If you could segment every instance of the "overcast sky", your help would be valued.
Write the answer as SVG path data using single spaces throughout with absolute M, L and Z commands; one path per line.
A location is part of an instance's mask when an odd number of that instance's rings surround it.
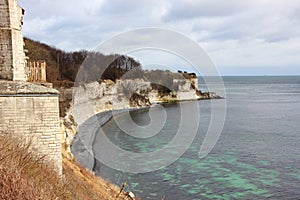
M 19 4 L 26 10 L 23 29 L 25 36 L 68 51 L 87 49 L 93 49 L 102 42 L 117 34 L 139 28 L 152 27 L 163 28 L 175 31 L 184 35 L 199 44 L 207 53 L 223 75 L 261 75 L 300 74 L 300 0 L 294 0 L 174 0 L 159 1 L 139 0 L 89 0 L 85 1 L 79 0 L 19 0 Z

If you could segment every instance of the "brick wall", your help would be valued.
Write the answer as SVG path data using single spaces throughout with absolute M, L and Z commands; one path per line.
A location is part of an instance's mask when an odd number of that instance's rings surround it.
M 58 94 L 41 94 L 37 93 L 25 94 L 14 94 L 0 93 L 0 134 L 10 133 L 19 136 L 24 140 L 28 140 L 32 139 L 33 142 L 32 149 L 42 155 L 46 155 L 47 159 L 51 161 L 56 165 L 59 172 L 61 173 L 62 169 L 61 144 L 61 141 L 59 129 L 59 115 Z

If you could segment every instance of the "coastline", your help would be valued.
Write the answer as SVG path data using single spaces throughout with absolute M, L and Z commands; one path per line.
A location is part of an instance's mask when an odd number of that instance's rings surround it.
M 95 138 L 96 134 L 101 127 L 102 127 L 111 120 L 114 116 L 118 116 L 126 112 L 130 112 L 130 111 L 147 109 L 151 107 L 152 106 L 144 106 L 139 108 L 135 107 L 135 108 L 111 110 L 105 111 L 98 113 L 91 117 L 83 124 L 78 127 L 78 131 L 72 141 L 71 148 L 71 153 L 80 164 L 90 170 L 93 171 L 95 160 L 93 149 L 93 145 Z
M 145 106 L 128 108 L 112 110 L 103 111 L 98 113 L 91 117 L 78 127 L 78 131 L 72 141 L 70 149 L 72 154 L 75 158 L 77 162 L 78 162 L 83 166 L 92 171 L 94 170 L 95 160 L 93 148 L 93 144 L 98 130 L 111 120 L 114 116 L 119 116 L 124 113 L 136 110 L 140 110 L 147 109 L 158 104 L 169 104 L 190 101 L 198 101 L 216 99 L 225 99 L 219 96 L 214 93 L 206 93 L 209 94 L 213 94 L 214 96 L 207 95 L 206 98 L 190 99 L 181 100 L 177 99 L 165 101 L 163 100 L 154 102 L 149 106 Z
M 63 134 L 63 144 L 66 156 L 71 159 L 75 157 L 77 161 L 89 170 L 93 170 L 95 161 L 94 160 L 93 144 L 96 134 L 102 126 L 106 124 L 113 116 L 133 110 L 148 108 L 157 104 L 161 104 L 176 103 L 186 101 L 194 101 L 212 99 L 222 99 L 222 97 L 213 92 L 201 92 L 198 88 L 198 79 L 194 77 L 189 77 L 189 79 L 173 79 L 173 86 L 178 88 L 175 93 L 164 93 L 156 88 L 152 88 L 151 83 L 141 79 L 119 80 L 115 82 L 105 80 L 102 82 L 93 82 L 68 89 L 60 88 L 60 99 L 61 111 L 64 111 L 61 120 L 61 131 Z M 129 98 L 128 94 L 128 90 L 133 92 Z

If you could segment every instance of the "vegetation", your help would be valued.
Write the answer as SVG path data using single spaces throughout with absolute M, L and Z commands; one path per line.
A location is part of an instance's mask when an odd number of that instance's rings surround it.
M 177 91 L 173 84 L 173 79 L 182 79 L 195 78 L 197 74 L 179 71 L 175 73 L 168 70 L 142 70 L 141 64 L 139 62 L 128 56 L 115 54 L 107 55 L 97 52 L 89 52 L 85 50 L 72 52 L 66 52 L 39 42 L 26 38 L 25 39 L 25 48 L 28 50 L 27 55 L 29 57 L 29 61 L 45 60 L 47 65 L 47 81 L 53 83 L 55 87 L 61 87 L 59 86 L 69 87 L 73 86 L 76 80 L 76 83 L 96 81 L 103 79 L 109 79 L 113 81 L 117 79 L 127 79 L 138 78 L 143 79 L 152 83 L 152 88 L 158 91 L 159 95 L 162 96 L 169 95 L 171 91 Z
M 150 71 L 145 71 L 144 74 L 144 79 L 151 82 L 151 86 L 153 89 L 158 91 L 158 95 L 161 97 L 167 96 L 171 94 L 172 96 L 172 91 L 177 91 L 178 89 L 175 84 L 174 86 L 173 80 L 176 79 L 182 79 L 189 78 L 185 72 L 185 74 L 180 72 L 176 73 L 172 72 L 168 70 L 162 71 L 164 70 L 152 70 Z
M 140 63 L 139 63 L 132 58 L 124 55 L 109 55 L 107 56 L 97 52 L 88 52 L 86 59 L 82 63 L 80 67 L 79 71 L 74 70 L 74 79 L 76 75 L 76 83 L 96 81 L 103 79 L 109 79 L 113 81 L 117 79 L 136 78 L 142 78 L 143 74 Z M 72 66 L 67 64 L 66 64 L 66 66 Z
M 27 50 L 27 56 L 29 57 L 29 61 L 35 61 L 42 60 L 46 61 L 47 67 L 47 81 L 55 84 L 68 83 L 73 83 L 77 77 L 78 81 L 97 81 L 101 79 L 110 79 L 114 81 L 122 77 L 135 78 L 142 77 L 143 74 L 141 68 L 141 64 L 132 58 L 128 56 L 115 54 L 111 55 L 105 55 L 101 53 L 97 52 L 89 52 L 84 50 L 80 51 L 70 52 L 66 52 L 61 50 L 36 41 L 34 41 L 28 38 L 24 38 L 25 43 L 25 47 Z M 79 74 L 82 76 L 78 77 L 77 75 L 79 70 L 81 70 Z M 130 71 L 134 71 L 134 73 L 125 74 Z
M 101 79 L 109 79 L 113 81 L 117 79 L 138 78 L 144 79 L 153 83 L 154 89 L 157 89 L 163 93 L 167 88 L 173 91 L 172 80 L 175 79 L 181 79 L 195 77 L 196 74 L 179 71 L 175 73 L 168 70 L 156 70 L 146 71 L 142 70 L 141 64 L 130 56 L 114 54 L 110 55 L 105 55 L 99 52 L 91 52 L 84 50 L 72 52 L 67 52 L 36 41 L 34 41 L 28 38 L 24 38 L 25 43 L 25 47 L 27 50 L 27 56 L 29 57 L 29 61 L 37 61 L 42 60 L 46 61 L 47 67 L 47 81 L 52 83 L 56 86 L 64 85 L 65 86 L 72 86 L 76 79 L 77 82 L 85 81 L 98 81 Z M 79 74 L 79 70 L 81 70 Z
M 39 156 L 30 150 L 30 142 L 25 144 L 19 139 L 15 138 L 10 135 L 0 135 L 0 199 L 28 200 L 35 199 L 55 200 L 58 199 L 81 199 L 87 199 L 116 200 L 116 197 L 119 193 L 120 189 L 99 177 L 94 176 L 93 174 L 78 165 L 72 161 L 63 158 L 63 176 L 61 177 L 55 170 L 51 163 L 47 161 L 45 157 Z M 124 192 L 119 196 L 118 200 L 128 199 Z

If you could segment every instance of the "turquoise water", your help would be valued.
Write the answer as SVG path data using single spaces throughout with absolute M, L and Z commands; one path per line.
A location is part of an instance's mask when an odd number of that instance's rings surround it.
M 208 127 L 211 111 L 211 101 L 199 101 L 199 110 L 194 112 L 200 112 L 201 116 L 197 135 L 193 143 L 183 155 L 174 163 L 157 171 L 140 174 L 125 173 L 110 168 L 97 161 L 93 170 L 99 175 L 121 186 L 123 182 L 127 183 L 126 190 L 131 191 L 144 199 L 185 199 L 300 199 L 300 77 L 223 77 L 226 90 L 227 114 L 223 131 L 216 145 L 207 157 L 199 159 L 199 150 Z M 120 130 L 114 120 L 110 121 L 102 128 L 106 135 L 113 143 L 126 150 L 137 152 L 149 152 L 157 150 L 163 147 L 173 138 L 178 129 L 180 117 L 180 104 L 169 104 L 164 106 L 167 113 L 167 120 L 164 127 L 156 136 L 145 139 L 132 137 Z M 138 124 L 145 127 L 150 121 L 148 109 L 140 111 L 131 111 L 131 118 Z M 99 132 L 93 146 L 95 154 L 99 154 L 97 146 L 102 137 Z M 125 115 L 120 115 L 118 120 L 127 120 Z M 205 88 L 205 84 L 200 80 L 199 88 Z M 159 161 L 149 159 L 148 164 Z

